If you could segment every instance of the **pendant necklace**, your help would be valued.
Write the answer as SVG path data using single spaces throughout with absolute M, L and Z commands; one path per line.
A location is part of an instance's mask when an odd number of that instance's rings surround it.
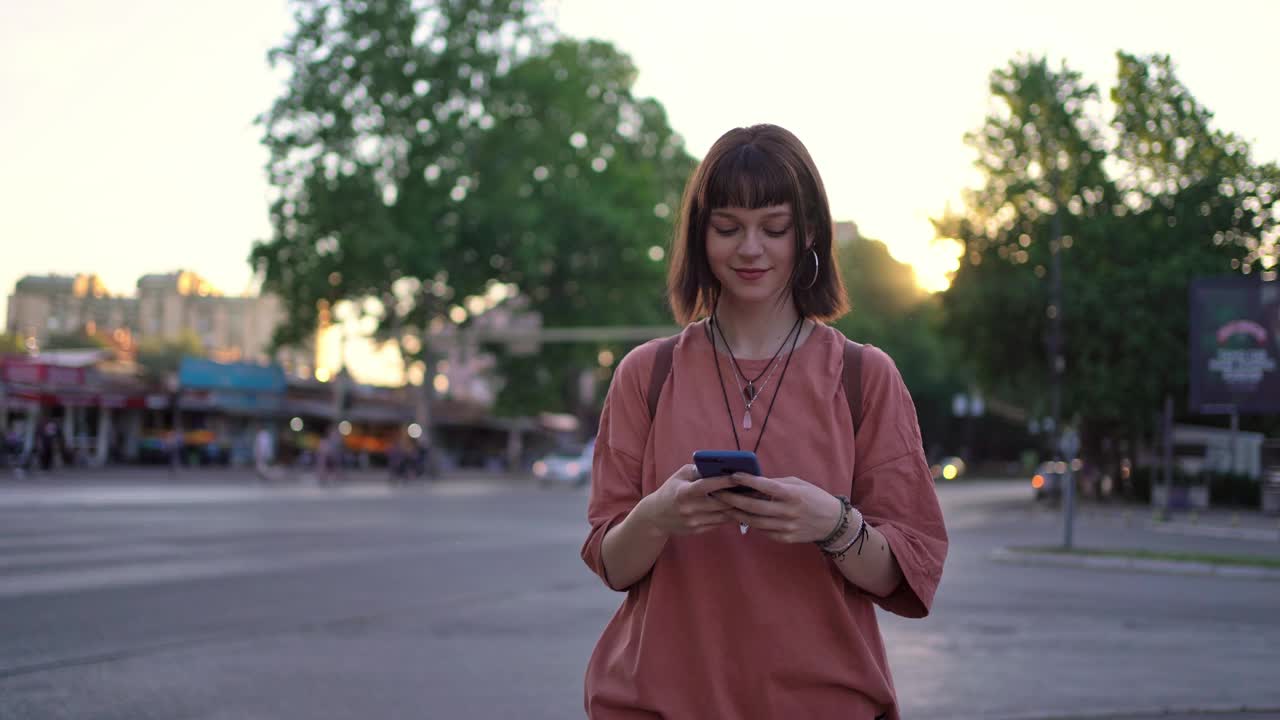
M 802 328 L 803 318 L 799 318 L 789 331 L 766 367 L 753 379 L 748 380 L 731 352 L 728 352 L 735 375 L 735 380 L 743 396 L 745 406 L 742 422 L 743 429 L 750 430 L 753 426 L 751 411 L 754 402 L 764 391 L 778 366 L 777 360 L 782 350 L 792 338 L 792 334 L 796 334 L 797 339 Z M 709 320 L 714 326 L 715 331 L 719 333 L 721 339 L 728 349 L 729 344 L 723 332 L 722 325 L 716 321 L 714 316 Z M 756 383 L 760 381 L 764 377 L 763 382 L 757 386 Z M 710 338 L 714 346 L 714 336 Z
M 758 452 L 760 448 L 760 443 L 764 438 L 764 430 L 769 429 L 769 416 L 773 415 L 773 408 L 782 392 L 782 380 L 787 379 L 787 370 L 791 365 L 791 356 L 796 354 L 796 342 L 800 340 L 800 333 L 790 333 L 795 335 L 791 339 L 791 352 L 787 352 L 787 359 L 782 365 L 782 374 L 778 376 L 778 384 L 773 389 L 773 398 L 769 402 L 769 407 L 764 412 L 764 422 L 760 427 L 760 435 L 755 437 L 755 447 L 751 448 L 751 452 Z M 724 375 L 719 368 L 719 352 L 714 338 L 708 329 L 708 340 L 712 341 L 712 354 L 716 363 L 716 376 L 721 387 L 721 394 L 724 398 L 724 411 L 728 416 L 728 426 L 733 432 L 733 446 L 742 451 L 742 441 L 737 435 L 737 424 L 733 419 L 733 411 L 728 404 L 728 391 L 724 387 Z

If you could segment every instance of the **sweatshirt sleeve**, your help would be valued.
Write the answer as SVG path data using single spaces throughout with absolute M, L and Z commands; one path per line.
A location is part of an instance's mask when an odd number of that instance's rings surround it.
M 863 514 L 867 522 L 884 534 L 904 576 L 902 584 L 887 597 L 872 599 L 885 610 L 905 617 L 918 618 L 928 616 L 940 579 L 948 547 L 948 539 L 931 472 L 926 461 L 914 403 L 896 366 L 888 355 L 874 346 L 865 346 L 862 372 L 863 394 L 863 417 L 860 430 L 855 438 L 855 466 L 851 501 Z
M 633 350 L 620 362 L 612 380 L 601 413 L 592 464 L 591 483 L 587 514 L 590 531 L 581 550 L 583 561 L 612 589 L 622 591 L 626 589 L 615 587 L 608 578 L 602 555 L 603 540 L 608 530 L 624 519 L 642 498 L 642 459 L 649 432 L 650 422 L 645 394 L 655 355 L 655 345 L 648 343 Z

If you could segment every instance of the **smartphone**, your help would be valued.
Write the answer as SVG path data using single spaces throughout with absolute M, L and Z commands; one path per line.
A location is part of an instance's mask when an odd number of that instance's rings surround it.
M 701 450 L 694 453 L 693 460 L 700 477 L 728 476 L 736 472 L 740 472 L 758 476 L 762 475 L 757 456 L 752 451 L 726 450 Z M 751 488 L 743 486 L 733 486 L 717 492 L 730 492 L 768 499 L 767 496 Z

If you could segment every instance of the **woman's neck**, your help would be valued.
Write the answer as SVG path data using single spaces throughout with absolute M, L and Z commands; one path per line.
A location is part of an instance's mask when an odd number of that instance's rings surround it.
M 788 302 L 780 305 L 742 306 L 722 298 L 715 312 L 716 320 L 724 337 L 717 332 L 715 339 L 724 350 L 724 341 L 728 343 L 727 351 L 740 359 L 769 359 L 778 351 L 779 347 L 795 327 L 799 314 L 793 303 Z M 807 328 L 802 325 L 800 329 L 802 341 Z

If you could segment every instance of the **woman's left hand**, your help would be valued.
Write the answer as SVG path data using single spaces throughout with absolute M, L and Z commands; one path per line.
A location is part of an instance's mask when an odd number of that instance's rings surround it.
M 779 542 L 792 543 L 822 541 L 836 526 L 844 509 L 840 500 L 826 491 L 797 477 L 765 478 L 736 472 L 731 478 L 735 485 L 752 489 L 767 496 L 768 499 L 724 491 L 715 493 L 715 497 L 731 507 L 731 515 L 738 522 L 765 533 Z

